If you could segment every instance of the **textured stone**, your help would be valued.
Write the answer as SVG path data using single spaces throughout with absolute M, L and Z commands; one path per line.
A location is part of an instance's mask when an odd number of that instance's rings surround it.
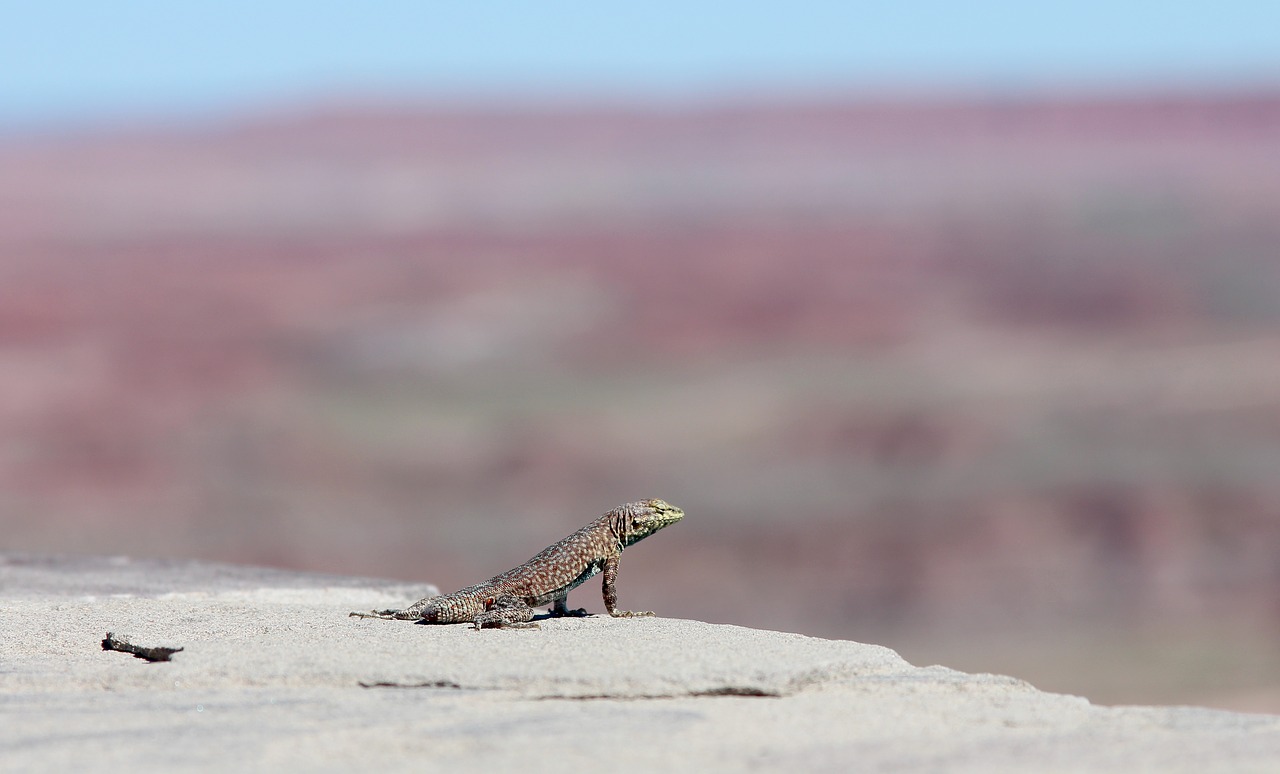
M 1059 770 L 1266 771 L 1280 768 L 1280 717 L 1189 708 L 1097 707 L 1078 697 L 1045 693 L 1013 678 L 911 666 L 885 647 L 674 619 L 544 619 L 540 630 L 494 630 L 347 618 L 347 609 L 404 604 L 431 589 L 369 580 L 194 563 L 0 555 L 0 626 L 5 635 L 0 673 L 0 747 L 8 770 L 124 765 L 152 769 L 446 769 L 519 766 L 532 772 L 607 766 L 611 770 L 712 770 L 762 766 L 804 770 L 1055 771 Z M 134 644 L 185 648 L 168 662 L 151 663 L 100 647 L 107 631 L 127 632 Z

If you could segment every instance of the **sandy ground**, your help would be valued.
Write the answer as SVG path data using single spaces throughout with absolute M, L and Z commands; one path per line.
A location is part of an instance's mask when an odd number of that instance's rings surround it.
M 503 631 L 348 618 L 348 610 L 405 605 L 433 589 L 373 580 L 196 563 L 0 554 L 0 758 L 6 771 L 67 770 L 106 766 L 142 770 L 474 770 L 562 771 L 580 769 L 693 771 L 741 769 L 947 771 L 1280 771 L 1280 717 L 1188 708 L 1094 706 L 1077 697 L 1045 693 L 1012 678 L 909 665 L 891 650 L 872 645 L 677 619 L 547 619 L 538 630 Z M 127 635 L 136 645 L 182 647 L 169 661 L 153 663 L 100 645 L 108 632 Z

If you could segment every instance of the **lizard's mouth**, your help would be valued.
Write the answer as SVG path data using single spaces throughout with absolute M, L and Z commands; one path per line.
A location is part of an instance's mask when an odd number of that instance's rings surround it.
M 680 521 L 685 515 L 683 510 L 660 499 L 652 499 L 644 502 L 652 512 L 645 521 L 651 523 L 655 529 Z

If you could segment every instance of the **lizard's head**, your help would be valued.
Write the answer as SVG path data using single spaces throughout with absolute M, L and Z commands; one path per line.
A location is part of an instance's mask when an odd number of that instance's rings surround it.
M 610 515 L 615 532 L 624 546 L 628 546 L 650 535 L 660 529 L 681 520 L 685 513 L 679 508 L 659 499 L 647 499 L 625 504 L 614 510 Z

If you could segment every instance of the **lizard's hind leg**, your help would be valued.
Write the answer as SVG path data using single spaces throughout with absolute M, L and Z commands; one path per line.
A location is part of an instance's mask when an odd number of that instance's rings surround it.
M 533 629 L 540 628 L 539 624 L 531 622 L 534 614 L 533 608 L 529 606 L 524 599 L 511 595 L 502 595 L 486 605 L 486 609 L 474 618 L 474 629 L 491 628 L 516 628 Z

